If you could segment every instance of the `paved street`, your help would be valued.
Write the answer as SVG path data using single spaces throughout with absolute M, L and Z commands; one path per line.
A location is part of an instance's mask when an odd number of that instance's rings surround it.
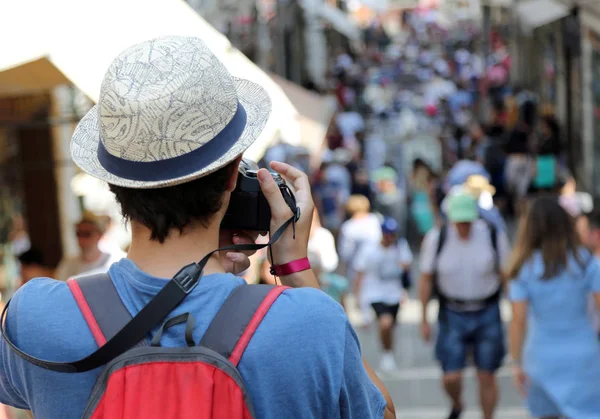
M 412 299 L 403 309 L 403 317 L 396 336 L 396 354 L 400 370 L 392 375 L 378 372 L 392 394 L 397 410 L 399 419 L 445 419 L 448 413 L 448 405 L 439 383 L 440 372 L 433 358 L 433 345 L 425 345 L 419 337 L 418 316 L 419 304 Z M 513 387 L 509 369 L 502 369 L 499 374 L 501 390 L 501 401 L 497 419 L 524 419 L 529 417 L 522 405 L 522 400 Z M 364 327 L 357 323 L 356 328 L 366 358 L 377 371 L 379 361 L 379 345 L 375 326 Z M 481 418 L 478 408 L 478 400 L 476 381 L 473 370 L 469 370 L 464 383 L 465 399 L 468 409 L 463 419 Z M 509 314 L 506 305 L 503 309 L 504 319 L 508 319 Z M 350 314 L 351 319 L 356 320 L 355 313 Z M 430 315 L 434 316 L 435 308 L 432 308 Z

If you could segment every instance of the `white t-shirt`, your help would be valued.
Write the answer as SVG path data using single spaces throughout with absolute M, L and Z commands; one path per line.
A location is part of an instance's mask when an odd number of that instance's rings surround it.
M 357 133 L 364 130 L 364 120 L 362 116 L 357 112 L 341 112 L 336 118 L 336 123 L 339 129 L 341 134 L 345 137 L 349 136 L 353 136 Z
M 395 245 L 387 248 L 379 243 L 370 243 L 363 246 L 356 257 L 354 267 L 357 272 L 365 273 L 361 287 L 361 300 L 368 303 L 382 303 L 392 305 L 399 304 L 402 297 L 403 291 L 401 277 L 403 270 L 402 265 L 412 265 L 413 257 L 407 242 L 403 238 Z
M 308 249 L 309 253 L 317 253 L 319 256 L 321 269 L 325 272 L 333 272 L 338 267 L 339 259 L 336 249 L 334 236 L 330 231 L 322 227 L 318 227 L 312 234 L 308 243 Z
M 440 254 L 436 256 L 440 232 L 439 228 L 432 229 L 426 235 L 421 248 L 420 267 L 421 272 L 427 274 L 437 273 L 438 286 L 443 294 L 451 298 L 466 300 L 479 300 L 490 296 L 497 290 L 499 283 L 499 277 L 495 262 L 499 260 L 500 266 L 505 266 L 510 252 L 509 240 L 504 232 L 497 230 L 497 236 L 498 256 L 494 252 L 489 227 L 485 221 L 477 220 L 473 224 L 470 238 L 465 241 L 461 240 L 453 226 L 449 226 L 443 247 Z
M 371 213 L 365 217 L 356 219 L 350 219 L 342 224 L 338 241 L 338 248 L 340 259 L 344 262 L 348 263 L 350 268 L 353 268 L 353 261 L 363 245 L 370 242 L 379 243 L 382 237 L 380 221 L 376 215 Z

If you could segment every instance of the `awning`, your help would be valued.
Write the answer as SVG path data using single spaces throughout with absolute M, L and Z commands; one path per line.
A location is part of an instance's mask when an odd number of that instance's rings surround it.
M 316 157 L 320 156 L 327 131 L 335 113 L 337 108 L 337 103 L 335 98 L 331 96 L 322 96 L 305 89 L 298 85 L 275 75 L 272 75 L 273 80 L 280 86 L 289 99 L 295 106 L 298 111 L 298 115 L 297 119 L 300 125 L 301 135 L 301 140 L 300 145 L 304 146 L 309 151 L 311 155 Z
M 530 0 L 523 2 L 519 2 L 516 9 L 522 26 L 527 30 L 531 30 L 546 25 L 563 18 L 569 15 L 570 12 L 567 6 L 554 0 Z
M 202 38 L 215 55 L 221 60 L 233 75 L 251 80 L 261 85 L 268 91 L 273 103 L 273 113 L 262 135 L 246 154 L 250 158 L 259 159 L 270 144 L 279 138 L 293 145 L 300 145 L 300 135 L 296 109 L 281 89 L 268 75 L 232 46 L 227 38 L 211 26 L 182 0 L 104 0 L 100 2 L 89 0 L 20 0 L 16 2 L 0 2 L 0 39 L 4 40 L 0 45 L 0 96 L 12 95 L 42 89 L 47 89 L 69 80 L 93 100 L 97 101 L 101 82 L 105 72 L 116 55 L 133 44 L 160 36 L 171 35 L 193 36 Z M 31 30 L 23 31 L 24 21 Z
M 352 21 L 348 14 L 339 9 L 321 1 L 316 10 L 317 15 L 331 24 L 334 29 L 352 41 L 361 41 L 361 32 L 357 25 Z
M 515 0 L 481 0 L 481 5 L 484 6 L 494 7 L 509 8 L 513 6 L 515 2 Z

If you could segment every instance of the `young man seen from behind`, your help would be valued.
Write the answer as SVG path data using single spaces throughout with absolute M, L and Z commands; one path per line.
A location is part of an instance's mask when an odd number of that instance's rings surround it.
M 127 257 L 112 265 L 108 273 L 124 306 L 133 314 L 138 313 L 182 267 L 199 260 L 222 245 L 252 243 L 256 234 L 220 228 L 238 179 L 238 166 L 243 152 L 256 140 L 270 115 L 270 100 L 264 89 L 254 83 L 232 77 L 199 38 L 167 37 L 141 43 L 126 50 L 113 62 L 104 80 L 98 104 L 81 121 L 72 139 L 72 158 L 86 172 L 109 183 L 124 216 L 131 221 L 132 243 Z M 394 408 L 386 388 L 362 359 L 358 339 L 341 307 L 319 289 L 311 269 L 300 268 L 280 277 L 281 284 L 291 286 L 276 299 L 248 344 L 238 365 L 257 418 L 395 418 Z M 19 290 L 11 302 L 5 326 L 11 341 L 29 355 L 55 361 L 75 361 L 98 349 L 66 283 L 47 279 L 35 279 Z M 43 370 L 19 358 L 3 340 L 0 349 L 0 402 L 32 410 L 35 417 L 69 419 L 80 418 L 100 370 L 74 375 Z M 232 291 L 246 282 L 233 275 L 248 268 L 248 253 L 222 252 L 213 254 L 204 267 L 201 280 L 169 316 L 191 313 L 194 317 L 193 340 L 199 342 L 219 308 Z M 306 258 L 313 206 L 307 175 L 284 163 L 271 164 L 293 186 L 300 215 L 294 229 L 290 226 L 272 246 L 273 263 L 278 266 Z M 263 168 L 256 174 L 271 210 L 271 233 L 290 220 L 292 213 L 272 175 Z M 166 329 L 160 342 L 163 347 L 185 346 L 181 328 Z M 157 334 L 158 324 L 149 334 Z

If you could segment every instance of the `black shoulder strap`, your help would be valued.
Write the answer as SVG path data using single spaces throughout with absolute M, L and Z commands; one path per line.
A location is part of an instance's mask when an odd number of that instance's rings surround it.
M 228 297 L 215 316 L 198 345 L 215 351 L 231 361 L 236 365 L 251 337 L 275 300 L 288 287 L 260 284 L 255 285 L 242 285 L 237 287 Z M 242 346 L 237 357 L 231 357 L 239 342 Z M 245 333 L 249 334 L 248 339 L 239 340 Z
M 120 330 L 133 318 L 125 306 L 120 297 L 115 286 L 108 273 L 99 273 L 99 274 L 84 276 L 73 279 L 76 284 L 69 284 L 71 290 L 82 312 L 88 307 L 95 321 L 99 327 L 106 341 L 110 340 Z M 144 345 L 148 342 L 144 339 L 140 341 L 140 345 Z M 86 318 L 86 313 L 83 313 L 89 326 L 90 319 Z M 81 291 L 81 296 L 76 294 L 78 289 Z
M 498 250 L 498 229 L 492 223 L 488 223 L 489 230 L 492 247 L 494 252 L 495 264 L 495 269 L 499 271 L 501 267 L 499 251 Z
M 439 256 L 442 250 L 446 240 L 448 227 L 446 223 L 440 227 L 440 229 L 439 236 L 436 251 L 436 265 L 437 263 L 437 259 Z

